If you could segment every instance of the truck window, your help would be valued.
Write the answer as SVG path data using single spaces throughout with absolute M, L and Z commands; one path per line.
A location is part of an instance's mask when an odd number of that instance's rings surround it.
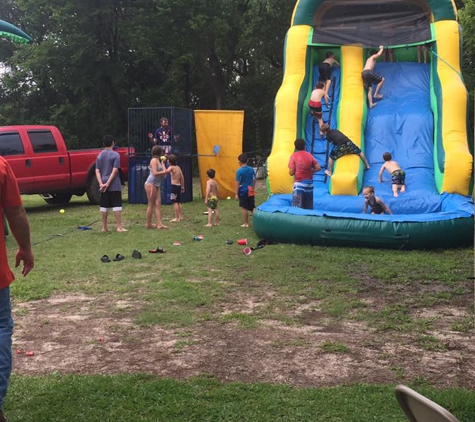
M 58 150 L 55 139 L 50 131 L 30 131 L 28 132 L 33 149 L 34 153 L 57 152 Z
M 19 133 L 14 132 L 12 133 L 0 133 L 0 156 L 16 155 L 20 155 L 24 154 L 24 150 L 22 142 Z

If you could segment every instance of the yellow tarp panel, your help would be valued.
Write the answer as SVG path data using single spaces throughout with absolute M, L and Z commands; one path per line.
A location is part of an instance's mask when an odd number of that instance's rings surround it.
M 219 186 L 220 199 L 224 199 L 230 196 L 234 199 L 235 189 L 235 173 L 239 167 L 237 157 L 242 153 L 243 135 L 244 111 L 202 110 L 195 110 L 194 113 L 197 144 L 198 162 L 202 194 L 204 197 L 206 190 L 206 182 L 208 178 L 206 173 L 208 169 L 212 168 L 217 171 L 215 179 Z M 215 154 L 216 147 L 220 150 Z

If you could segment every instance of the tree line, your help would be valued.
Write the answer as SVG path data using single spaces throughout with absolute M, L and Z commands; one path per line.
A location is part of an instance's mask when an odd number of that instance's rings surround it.
M 21 47 L 9 42 L 0 42 L 0 61 L 8 64 L 9 72 L 0 79 L 0 125 L 15 124 L 53 124 L 61 128 L 70 148 L 98 146 L 103 134 L 110 133 L 125 141 L 127 137 L 127 109 L 133 107 L 178 107 L 194 109 L 232 109 L 245 111 L 244 151 L 259 151 L 271 148 L 274 98 L 282 80 L 284 39 L 289 26 L 296 0 L 102 0 L 3 0 L 0 6 L 0 17 L 27 32 L 34 40 L 33 44 Z M 464 27 L 464 76 L 469 92 L 473 92 L 475 80 L 474 62 L 475 48 L 475 0 L 456 1 L 462 8 L 459 19 Z

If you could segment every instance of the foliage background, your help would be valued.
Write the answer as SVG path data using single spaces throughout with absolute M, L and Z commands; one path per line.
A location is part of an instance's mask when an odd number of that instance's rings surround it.
M 127 108 L 132 107 L 179 107 L 195 109 L 245 109 L 244 151 L 259 151 L 271 148 L 274 97 L 282 81 L 283 48 L 285 36 L 296 0 L 192 0 L 58 0 L 3 0 L 0 4 L 0 18 L 20 27 L 35 40 L 30 46 L 18 46 L 6 41 L 0 43 L 0 60 L 12 70 L 0 79 L 0 124 L 54 124 L 61 129 L 70 148 L 97 146 L 104 133 L 112 133 L 120 140 L 127 140 Z M 468 90 L 472 94 L 475 82 L 475 0 L 459 1 L 460 21 L 464 28 L 464 75 Z

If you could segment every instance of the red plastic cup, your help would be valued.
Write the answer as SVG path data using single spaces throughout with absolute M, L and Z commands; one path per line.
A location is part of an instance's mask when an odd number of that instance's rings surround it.
M 240 239 L 237 241 L 238 245 L 247 245 L 248 243 L 247 244 L 247 240 L 246 238 L 244 239 Z
M 247 247 L 243 249 L 243 253 L 246 255 L 250 255 L 252 252 L 251 248 Z

